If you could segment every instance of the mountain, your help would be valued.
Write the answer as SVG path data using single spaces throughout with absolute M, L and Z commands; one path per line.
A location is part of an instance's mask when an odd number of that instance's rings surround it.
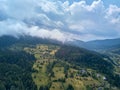
M 109 49 L 116 48 L 120 47 L 120 38 L 116 38 L 118 39 L 110 39 L 100 40 L 90 41 L 85 43 L 90 47 L 87 48 L 96 49 Z
M 85 48 L 91 50 L 102 50 L 111 49 L 120 48 L 120 38 L 116 38 L 118 39 L 111 39 L 99 40 L 95 40 L 86 42 L 79 40 L 69 41 L 64 43 L 66 45 L 71 45 L 80 47 Z M 37 44 L 42 43 L 46 44 L 44 43 L 48 44 L 50 43 L 53 44 L 60 44 L 62 45 L 63 43 L 55 40 L 49 39 L 45 39 L 37 37 L 25 36 L 19 36 L 19 38 L 18 38 L 11 36 L 2 36 L 1 38 L 0 36 L 0 40 L 1 44 L 0 42 L 0 47 L 5 47 L 9 46 L 13 44 L 21 44 L 19 43 L 26 44 Z
M 46 44 L 50 44 L 48 43 L 55 44 L 61 44 L 61 42 L 54 40 L 49 39 L 45 39 L 37 37 L 27 36 L 23 36 L 15 37 L 7 35 L 3 35 L 5 36 L 1 36 L 0 39 L 0 46 L 1 48 L 6 47 L 7 47 L 17 44 L 23 44 L 24 46 L 27 45 L 35 45 L 40 43 L 43 44 L 41 43 Z
M 116 38 L 118 39 L 110 39 L 100 40 L 96 40 L 84 42 L 85 41 L 76 40 L 69 42 L 67 42 L 67 44 L 74 45 L 76 46 L 85 48 L 91 50 L 104 50 L 111 49 L 120 48 L 120 38 Z
M 46 39 L 42 39 L 37 37 L 25 36 L 21 36 L 17 38 L 10 36 L 4 36 L 0 37 L 0 90 L 94 90 L 101 89 L 108 90 L 112 89 L 119 90 L 120 80 L 119 72 L 117 70 L 115 65 L 107 55 L 97 53 L 97 52 L 78 47 L 74 45 L 68 44 L 63 44 L 60 42 L 53 40 Z M 85 42 L 80 41 L 81 45 Z M 76 43 L 78 42 L 77 40 Z
M 18 42 L 18 39 L 14 37 L 10 36 L 1 36 L 0 39 L 0 47 L 3 47 L 1 48 L 9 46 Z
M 71 41 L 65 42 L 66 45 L 71 45 L 81 47 L 86 48 L 86 42 L 79 40 L 75 40 Z

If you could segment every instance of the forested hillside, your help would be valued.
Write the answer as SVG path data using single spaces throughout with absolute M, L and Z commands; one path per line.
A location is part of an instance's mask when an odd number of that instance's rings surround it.
M 2 49 L 1 51 L 0 49 L 0 90 L 36 90 L 36 87 L 33 81 L 31 76 L 32 72 L 32 66 L 34 62 L 33 60 L 35 60 L 34 56 L 27 53 L 23 51 L 22 52 L 18 51 L 11 51 L 6 49 Z
M 62 44 L 58 42 L 57 43 L 49 41 L 49 42 L 45 40 L 46 41 L 37 38 L 37 39 L 33 37 L 27 37 L 17 38 L 11 39 L 14 37 L 9 37 L 11 38 L 0 39 L 0 45 L 1 43 L 0 50 L 0 90 L 100 90 L 98 89 L 105 90 L 119 90 L 120 86 L 120 77 L 118 73 L 118 69 L 116 69 L 116 67 L 112 61 L 111 63 L 111 57 L 97 53 L 98 52 L 91 51 L 81 48 L 75 46 L 65 45 Z M 7 42 L 8 39 L 11 42 Z M 118 51 L 114 53 L 118 53 L 120 51 Z M 2 43 L 2 39 L 3 41 L 5 43 Z

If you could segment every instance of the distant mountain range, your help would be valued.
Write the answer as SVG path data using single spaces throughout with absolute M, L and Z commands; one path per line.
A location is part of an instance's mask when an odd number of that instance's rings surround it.
M 77 45 L 75 46 L 86 48 L 92 50 L 104 50 L 111 49 L 120 48 L 120 38 L 116 38 L 118 39 L 110 39 L 100 40 L 96 40 L 85 42 L 79 40 L 71 41 L 73 42 L 68 42 L 68 44 Z
M 120 48 L 120 38 L 116 38 L 118 39 L 111 39 L 99 40 L 95 40 L 86 42 L 78 40 L 77 40 L 66 42 L 64 44 L 76 46 L 84 48 L 91 50 L 104 50 L 113 49 Z M 43 43 L 47 43 L 45 44 L 49 43 L 58 44 L 62 44 L 64 43 L 55 40 L 47 39 L 40 38 L 36 37 L 26 36 L 21 36 L 18 38 L 17 38 L 10 36 L 1 36 L 0 38 L 0 42 L 3 42 L 1 43 L 0 43 L 0 47 L 3 47 L 11 45 L 17 43 L 32 44 Z

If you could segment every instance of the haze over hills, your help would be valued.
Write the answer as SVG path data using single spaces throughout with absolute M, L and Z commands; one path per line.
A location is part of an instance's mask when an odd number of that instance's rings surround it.
M 10 45 L 17 43 L 25 43 L 30 44 L 34 43 L 32 44 L 43 43 L 49 43 L 60 44 L 67 45 L 65 44 L 76 46 L 81 47 L 92 50 L 104 50 L 111 49 L 120 48 L 120 38 L 112 39 L 98 40 L 88 41 L 86 42 L 78 40 L 71 41 L 67 41 L 63 43 L 63 42 L 57 40 L 51 39 L 46 39 L 38 37 L 26 36 L 27 35 L 23 36 L 17 37 L 6 35 L 5 36 L 1 36 L 0 39 L 0 43 L 1 41 L 0 46 L 2 47 L 6 46 L 7 44 Z M 4 44 L 5 42 L 5 45 Z
M 85 48 L 92 50 L 104 50 L 111 49 L 120 48 L 120 38 L 115 38 L 117 39 L 110 39 L 98 40 L 88 41 L 86 42 L 77 40 L 70 42 L 67 43 L 69 44 L 76 45 L 77 46 Z

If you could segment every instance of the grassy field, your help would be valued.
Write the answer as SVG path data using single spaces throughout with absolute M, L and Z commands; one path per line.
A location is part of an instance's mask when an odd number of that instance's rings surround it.
M 102 86 L 103 88 L 103 84 L 104 80 L 100 77 L 103 77 L 103 75 L 99 74 L 99 77 L 97 77 L 97 72 L 94 71 L 90 69 L 80 68 L 79 66 L 77 67 L 78 69 L 73 68 L 73 65 L 75 64 L 72 64 L 63 60 L 58 60 L 55 58 L 55 54 L 60 47 L 58 46 L 50 45 L 46 45 L 40 44 L 42 45 L 37 45 L 36 48 L 25 48 L 24 50 L 29 53 L 34 54 L 35 58 L 37 59 L 33 66 L 33 71 L 32 76 L 33 80 L 37 86 L 38 90 L 39 90 L 40 87 L 46 87 L 46 86 L 51 90 L 70 90 L 69 87 L 74 89 L 75 90 L 98 90 L 96 89 Z
M 55 67 L 53 68 L 54 76 L 53 78 L 52 76 L 52 80 L 64 79 L 65 77 L 64 71 L 64 67 Z
M 37 86 L 39 90 L 40 86 L 47 86 L 48 85 L 50 80 L 49 79 L 47 72 L 46 74 L 47 70 L 47 64 L 44 64 L 42 65 L 36 62 L 33 67 L 33 69 L 37 71 L 38 72 L 33 73 L 32 76 L 33 80 Z

